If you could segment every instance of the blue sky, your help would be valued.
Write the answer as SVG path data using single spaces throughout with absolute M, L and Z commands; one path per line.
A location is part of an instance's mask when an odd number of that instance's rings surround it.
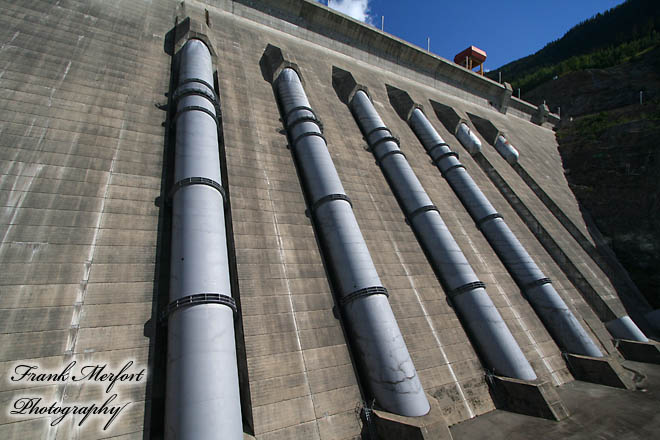
M 323 0 L 322 3 L 376 27 L 381 28 L 381 16 L 385 16 L 384 31 L 425 49 L 429 36 L 431 52 L 451 60 L 458 53 L 470 45 L 474 45 L 486 51 L 488 56 L 484 68 L 493 70 L 509 62 L 536 52 L 549 42 L 559 38 L 573 26 L 597 13 L 621 4 L 624 0 L 501 0 L 497 1 L 473 0 L 417 0 L 413 1 L 391 0 Z

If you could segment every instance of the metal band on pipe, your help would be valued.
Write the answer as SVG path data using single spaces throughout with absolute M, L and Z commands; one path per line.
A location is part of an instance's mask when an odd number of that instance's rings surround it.
M 451 171 L 457 168 L 466 168 L 461 164 L 456 164 L 443 171 L 441 169 L 441 173 L 443 177 L 447 177 L 445 176 Z M 434 164 L 437 166 L 437 163 Z
M 427 205 L 416 209 L 410 214 L 407 217 L 407 221 L 412 221 L 413 218 L 418 215 L 424 212 L 432 211 L 436 211 L 439 212 L 438 208 L 434 205 Z
M 452 156 L 456 157 L 457 160 L 459 158 L 458 153 L 457 153 L 453 151 L 449 151 L 451 152 L 447 152 L 441 155 L 437 158 L 433 160 L 434 165 L 438 165 L 439 161 L 447 157 Z
M 211 179 L 203 177 L 189 177 L 180 180 L 175 183 L 169 193 L 167 197 L 171 200 L 176 192 L 181 188 L 186 186 L 193 185 L 206 185 L 211 187 L 217 190 L 222 196 L 226 202 L 226 194 L 224 188 L 217 182 Z
M 368 142 L 368 138 L 374 133 L 378 131 L 386 131 L 390 133 L 391 135 L 391 131 L 386 127 L 380 126 L 382 127 L 377 127 L 371 130 L 365 135 L 365 138 Z
M 296 106 L 287 112 L 283 119 L 285 123 L 285 124 L 289 125 L 287 121 L 291 114 L 296 111 L 303 110 L 309 111 L 311 113 L 316 117 L 315 113 L 310 107 L 306 106 Z
M 175 121 L 182 113 L 190 111 L 201 111 L 207 114 L 212 117 L 216 124 L 218 126 L 218 122 L 217 117 L 213 112 L 206 108 L 201 106 L 187 106 L 177 111 L 177 112 L 174 118 Z
M 331 194 L 323 197 L 318 200 L 314 203 L 310 209 L 313 214 L 319 206 L 330 201 L 341 200 L 348 202 L 352 209 L 352 203 L 348 196 L 344 194 Z
M 292 142 L 293 145 L 296 145 L 299 140 L 305 137 L 310 136 L 317 136 L 321 138 L 327 145 L 327 142 L 323 134 L 319 132 L 313 132 L 309 131 L 311 132 L 305 132 L 296 137 Z
M 381 294 L 389 298 L 389 294 L 386 288 L 381 286 L 375 286 L 357 290 L 345 296 L 340 299 L 340 305 L 344 306 L 351 302 L 360 298 L 372 295 Z
M 173 100 L 176 101 L 185 96 L 192 95 L 197 95 L 203 97 L 207 99 L 216 107 L 218 106 L 218 101 L 217 97 L 212 89 L 208 90 L 188 88 L 182 88 L 185 83 L 178 86 L 173 95 Z M 187 82 L 193 82 L 192 80 Z
M 473 290 L 480 288 L 486 289 L 486 284 L 481 281 L 477 281 L 475 282 L 471 282 L 464 285 L 458 287 L 447 292 L 447 296 L 453 298 L 460 294 Z
M 551 283 L 552 281 L 548 278 L 542 278 L 537 280 L 536 280 L 525 285 L 522 289 L 525 293 L 526 292 L 534 288 L 542 285 Z
M 381 165 L 384 159 L 392 155 L 399 154 L 406 158 L 406 155 L 400 150 L 391 150 L 385 154 L 380 158 L 376 161 L 378 165 Z
M 297 119 L 292 122 L 287 124 L 287 129 L 291 130 L 293 127 L 300 123 L 305 122 L 312 122 L 316 124 L 323 133 L 323 126 L 321 121 L 314 115 L 311 116 L 303 116 Z
M 162 316 L 164 318 L 176 311 L 181 309 L 198 305 L 209 304 L 219 304 L 231 308 L 234 313 L 237 313 L 237 308 L 235 300 L 230 296 L 224 294 L 210 293 L 189 295 L 175 300 L 168 304 Z
M 432 152 L 435 149 L 440 147 L 445 146 L 449 147 L 450 146 L 446 143 L 440 143 L 433 145 L 429 150 L 428 148 L 427 152 L 430 156 Z
M 183 81 L 178 84 L 177 88 L 188 83 L 195 82 L 205 85 L 207 87 L 214 93 L 214 87 L 210 84 L 204 80 L 199 78 L 187 78 L 187 79 Z
M 375 147 L 384 142 L 389 141 L 393 142 L 400 146 L 400 143 L 399 139 L 393 136 L 386 136 L 384 137 L 379 139 L 375 142 L 372 144 L 370 144 L 368 151 L 372 151 L 376 148 Z
M 477 228 L 481 229 L 482 225 L 487 222 L 494 219 L 499 218 L 503 218 L 501 214 L 499 213 L 493 213 L 495 214 L 490 214 L 482 218 L 475 222 Z

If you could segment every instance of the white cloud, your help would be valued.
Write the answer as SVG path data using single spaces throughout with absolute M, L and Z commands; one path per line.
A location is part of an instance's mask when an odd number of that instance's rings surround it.
M 371 24 L 369 0 L 328 0 L 328 6 L 357 20 Z

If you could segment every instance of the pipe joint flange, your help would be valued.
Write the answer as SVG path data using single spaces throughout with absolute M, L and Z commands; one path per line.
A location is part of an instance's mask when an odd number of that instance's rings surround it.
M 322 134 L 323 132 L 323 125 L 321 121 L 314 115 L 310 115 L 312 116 L 302 116 L 296 119 L 292 122 L 287 124 L 287 129 L 292 131 L 293 127 L 294 127 L 300 123 L 306 122 L 310 122 L 315 123 L 318 127 Z
M 445 178 L 447 178 L 447 175 L 449 172 L 458 168 L 465 168 L 464 165 L 463 165 L 459 163 L 452 166 L 443 171 L 441 169 L 441 175 Z M 437 167 L 437 163 L 435 163 L 436 165 Z
M 457 152 L 451 151 L 450 151 L 443 154 L 442 154 L 437 158 L 432 161 L 434 165 L 438 166 L 440 161 L 448 157 L 454 156 L 458 161 L 459 156 Z
M 542 285 L 552 283 L 551 279 L 547 278 L 542 278 L 526 284 L 521 289 L 525 295 L 531 290 Z
M 370 136 L 375 133 L 379 131 L 387 131 L 390 135 L 392 134 L 390 130 L 387 127 L 383 126 L 379 126 L 381 127 L 377 127 L 371 130 L 366 134 L 365 133 L 364 140 L 368 142 Z
M 319 119 L 314 111 L 311 107 L 307 106 L 297 106 L 292 108 L 284 115 L 283 120 L 287 126 L 288 126 L 292 125 L 288 122 L 288 120 L 292 113 L 296 111 L 303 110 L 310 112 L 318 121 Z
M 389 135 L 379 139 L 375 142 L 371 144 L 370 145 L 367 151 L 371 151 L 372 152 L 376 147 L 382 143 L 387 142 L 393 142 L 397 144 L 400 148 L 400 141 L 397 137 Z
M 208 109 L 204 107 L 200 106 L 187 106 L 178 110 L 174 118 L 174 121 L 183 113 L 190 111 L 200 111 L 205 113 L 212 117 L 217 126 L 219 125 L 217 117 L 215 113 Z
M 206 98 L 216 107 L 218 107 L 219 103 L 218 99 L 212 87 L 203 80 L 195 78 L 190 78 L 179 84 L 172 97 L 174 101 L 178 101 L 181 98 L 188 95 L 198 95 Z M 195 86 L 194 83 L 202 84 L 204 87 Z
M 381 294 L 389 298 L 389 294 L 386 288 L 381 286 L 374 286 L 357 290 L 341 298 L 340 301 L 342 308 L 351 302 L 366 296 Z
M 187 78 L 179 83 L 178 86 L 179 87 L 189 83 L 199 83 L 207 87 L 211 92 L 215 94 L 213 86 L 204 80 L 200 78 Z
M 450 148 L 449 144 L 443 142 L 434 145 L 430 148 L 427 150 L 427 154 L 431 155 L 433 151 L 434 150 L 443 146 Z M 459 157 L 457 156 L 456 156 L 457 158 Z
M 196 294 L 190 295 L 171 301 L 161 315 L 161 320 L 165 321 L 171 314 L 181 309 L 204 304 L 220 304 L 228 307 L 235 313 L 237 313 L 237 308 L 235 300 L 229 295 L 214 293 L 204 293 L 200 294 Z
M 399 149 L 396 150 L 392 150 L 388 152 L 381 157 L 376 160 L 377 165 L 381 166 L 384 160 L 384 159 L 390 156 L 397 154 L 402 155 L 406 159 L 406 155 Z
M 486 216 L 482 218 L 475 222 L 476 228 L 481 229 L 483 225 L 484 224 L 489 221 L 492 220 L 499 218 L 503 218 L 501 214 L 499 213 L 494 213 Z
M 331 201 L 342 200 L 348 202 L 351 207 L 353 206 L 351 201 L 349 197 L 345 194 L 330 194 L 323 197 L 318 200 L 311 206 L 310 211 L 313 215 L 321 205 Z
M 416 209 L 411 213 L 407 216 L 406 221 L 407 224 L 410 225 L 414 217 L 425 212 L 432 211 L 434 211 L 439 212 L 438 208 L 434 205 L 430 204 L 432 205 L 427 205 L 420 207 Z
M 215 181 L 204 177 L 189 177 L 180 180 L 175 183 L 170 191 L 168 195 L 168 200 L 172 200 L 174 195 L 180 188 L 191 185 L 206 185 L 211 187 L 217 190 L 221 195 L 224 201 L 226 201 L 226 193 L 222 185 Z
M 448 296 L 452 299 L 461 294 L 470 291 L 480 288 L 485 289 L 487 285 L 481 281 L 474 281 L 476 282 L 471 282 L 458 287 L 447 292 L 447 296 Z
M 319 132 L 310 131 L 299 134 L 290 144 L 296 146 L 298 141 L 305 137 L 312 136 L 316 136 L 320 137 L 327 145 L 327 141 L 323 134 Z

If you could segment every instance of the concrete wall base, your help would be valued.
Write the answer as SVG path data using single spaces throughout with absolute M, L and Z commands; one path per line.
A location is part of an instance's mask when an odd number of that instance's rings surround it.
M 429 413 L 421 417 L 407 417 L 394 414 L 380 410 L 373 410 L 373 419 L 378 439 L 387 440 L 451 440 L 452 437 L 437 400 L 427 393 L 427 397 L 431 406 Z
M 621 339 L 615 339 L 614 344 L 625 359 L 634 361 L 647 363 L 660 364 L 660 344 L 653 342 L 643 342 Z
M 505 377 L 497 376 L 489 376 L 488 381 L 497 407 L 512 412 L 559 421 L 569 417 L 569 413 L 560 398 L 552 384 L 546 381 L 542 382 L 536 381 L 527 381 Z
M 570 371 L 576 379 L 584 381 L 608 386 L 633 390 L 637 389 L 630 374 L 625 371 L 618 361 L 611 358 L 600 358 L 571 354 L 565 354 L 565 358 Z

